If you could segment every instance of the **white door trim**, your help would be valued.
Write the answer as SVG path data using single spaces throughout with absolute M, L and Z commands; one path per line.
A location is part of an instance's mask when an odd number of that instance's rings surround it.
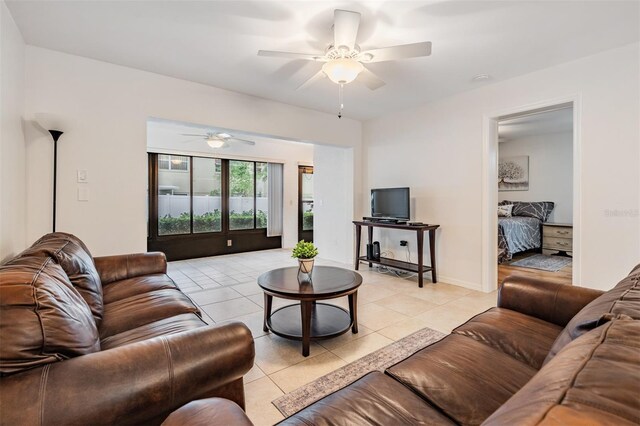
M 551 108 L 563 104 L 572 104 L 573 108 L 573 258 L 572 278 L 573 283 L 579 285 L 581 274 L 581 220 L 582 204 L 581 181 L 582 160 L 581 151 L 581 94 L 574 94 L 492 112 L 483 116 L 483 154 L 482 177 L 482 290 L 487 293 L 497 289 L 497 202 L 498 196 L 497 181 L 498 137 L 497 125 L 500 118 L 507 116 L 525 113 L 534 110 L 541 110 Z

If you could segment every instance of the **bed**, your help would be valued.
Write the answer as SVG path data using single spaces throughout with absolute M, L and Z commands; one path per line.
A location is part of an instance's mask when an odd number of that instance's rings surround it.
M 507 210 L 510 215 L 498 217 L 498 262 L 500 263 L 511 260 L 514 254 L 528 250 L 541 248 L 542 243 L 541 234 L 542 223 L 548 220 L 550 214 L 554 207 L 554 202 L 518 202 L 502 201 L 499 206 L 512 206 L 512 208 Z

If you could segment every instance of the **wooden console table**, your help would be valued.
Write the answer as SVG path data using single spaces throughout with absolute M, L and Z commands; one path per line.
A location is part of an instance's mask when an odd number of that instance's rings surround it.
M 358 270 L 360 262 L 368 263 L 370 268 L 373 264 L 377 264 L 419 274 L 418 275 L 419 288 L 423 288 L 423 276 L 424 272 L 431 271 L 432 279 L 433 283 L 437 283 L 435 251 L 435 232 L 439 225 L 428 224 L 424 225 L 412 225 L 387 223 L 368 221 L 353 221 L 356 231 L 355 270 Z M 392 229 L 406 230 L 416 232 L 417 236 L 418 263 L 412 263 L 389 258 L 380 257 L 380 260 L 370 259 L 360 255 L 361 243 L 361 230 L 363 226 L 368 227 L 368 243 L 372 245 L 373 239 L 373 227 Z M 424 265 L 423 254 L 424 256 L 424 235 L 425 231 L 429 231 L 430 265 Z

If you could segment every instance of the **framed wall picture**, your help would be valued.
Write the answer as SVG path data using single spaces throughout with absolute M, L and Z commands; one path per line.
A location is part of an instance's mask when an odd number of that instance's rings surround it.
M 527 191 L 529 188 L 529 156 L 515 156 L 513 157 L 507 157 L 499 158 L 498 165 L 498 191 Z

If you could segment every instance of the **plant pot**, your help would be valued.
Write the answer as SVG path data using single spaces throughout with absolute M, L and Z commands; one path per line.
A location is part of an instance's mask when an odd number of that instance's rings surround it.
M 312 272 L 315 258 L 310 258 L 312 259 L 298 259 L 299 264 L 299 268 L 302 273 L 309 274 Z

